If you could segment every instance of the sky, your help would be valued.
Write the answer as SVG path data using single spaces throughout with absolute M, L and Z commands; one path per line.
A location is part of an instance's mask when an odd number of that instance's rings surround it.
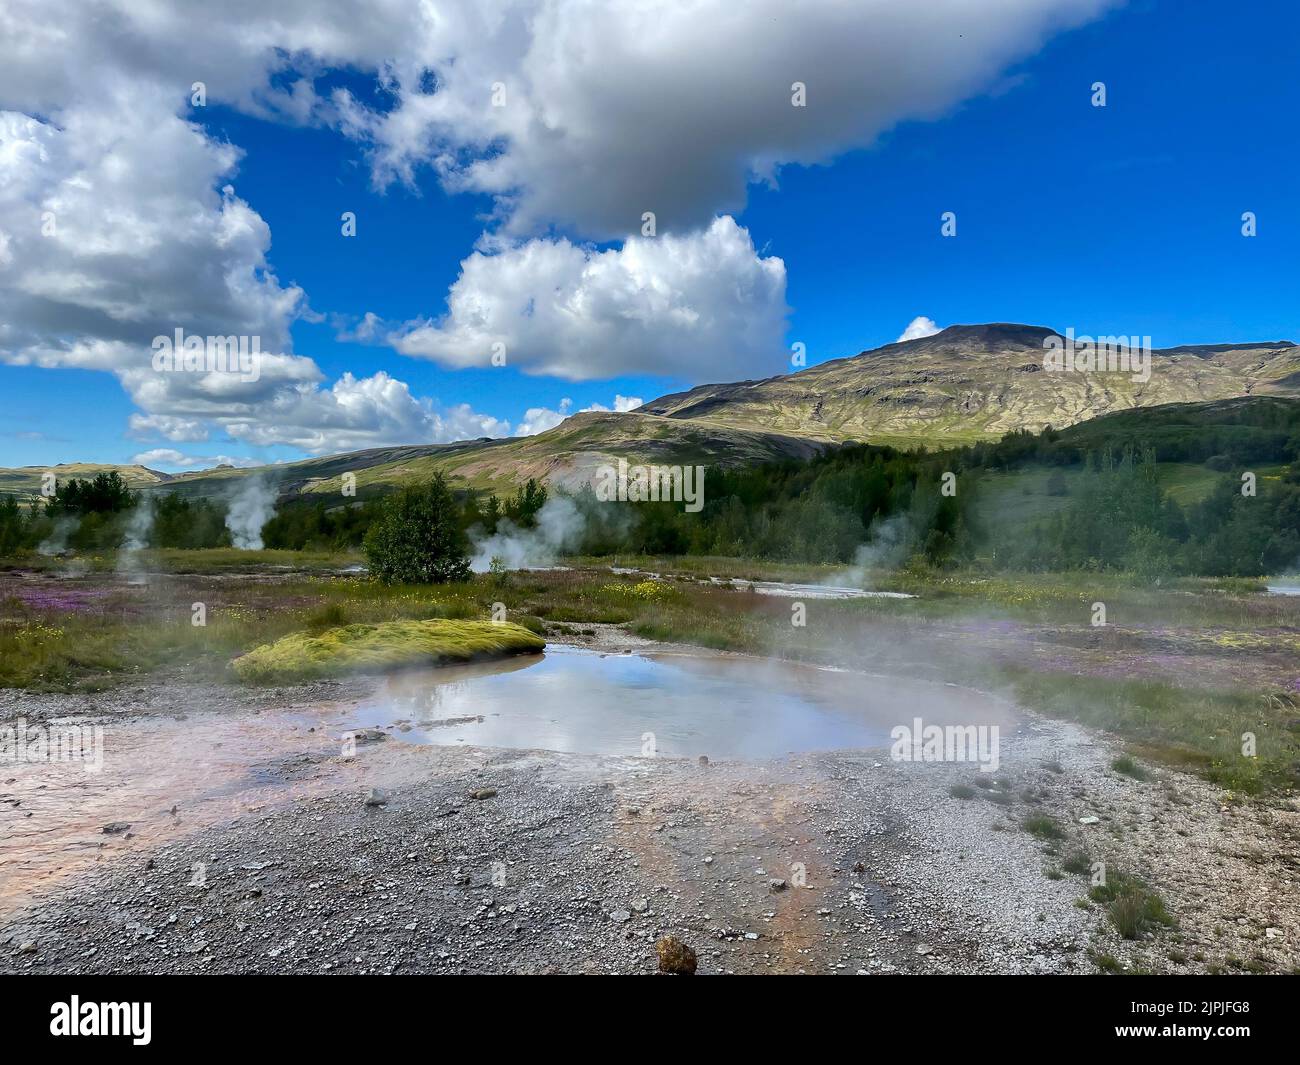
M 282 461 L 361 448 L 537 433 L 580 409 L 623 409 L 696 384 L 790 373 L 792 345 L 801 344 L 810 365 L 953 324 L 1009 320 L 1093 334 L 1150 335 L 1154 346 L 1300 338 L 1297 86 L 1289 56 L 1300 33 L 1300 12 L 1280 3 L 1153 0 L 837 0 L 668 3 L 507 0 L 417 5 L 396 0 L 233 0 L 228 5 L 136 4 L 104 0 L 0 0 L 0 416 L 0 466 L 139 461 L 161 470 Z M 256 375 L 158 370 L 155 339 L 185 334 L 257 338 Z M 944 212 L 955 214 L 956 235 L 941 235 Z

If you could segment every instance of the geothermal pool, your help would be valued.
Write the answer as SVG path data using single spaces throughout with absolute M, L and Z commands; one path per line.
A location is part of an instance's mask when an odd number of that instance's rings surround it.
M 183 685 L 174 694 L 187 713 L 122 720 L 102 720 L 102 765 L 93 773 L 79 762 L 37 761 L 6 764 L 0 782 L 0 914 L 12 910 L 74 871 L 212 824 L 331 791 L 395 786 L 428 773 L 427 759 L 411 757 L 421 744 L 435 758 L 434 746 L 478 746 L 631 757 L 762 759 L 837 748 L 885 748 L 892 728 L 921 716 L 925 724 L 1011 725 L 1011 707 L 996 698 L 953 686 L 749 658 L 707 654 L 607 654 L 576 647 L 552 646 L 543 654 L 486 663 L 411 672 L 375 680 L 371 694 L 357 701 L 210 711 L 190 707 Z M 359 729 L 381 729 L 387 739 L 356 744 L 355 757 L 346 757 L 345 735 Z
M 927 724 L 1010 724 L 1010 710 L 998 699 L 951 686 L 749 658 L 687 654 L 605 654 L 573 647 L 552 647 L 545 654 L 485 665 L 407 673 L 389 679 L 375 695 L 350 715 L 358 725 L 397 729 L 392 737 L 417 743 L 525 748 L 603 755 L 639 756 L 648 741 L 658 756 L 762 759 L 809 751 L 888 746 L 890 729 L 921 714 Z

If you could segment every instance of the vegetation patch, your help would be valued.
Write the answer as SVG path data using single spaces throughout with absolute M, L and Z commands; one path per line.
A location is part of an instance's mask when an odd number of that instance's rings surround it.
M 522 626 L 505 622 L 435 620 L 346 625 L 314 635 L 308 632 L 293 633 L 270 644 L 260 646 L 233 661 L 234 672 L 246 682 L 282 683 L 361 672 L 381 672 L 404 668 L 543 651 L 545 640 Z
M 1113 925 L 1124 939 L 1135 940 L 1148 933 L 1176 924 L 1159 895 L 1138 878 L 1122 873 L 1110 872 L 1105 883 L 1093 887 L 1088 895 L 1092 900 L 1106 906 L 1107 913 Z
M 1148 773 L 1129 756 L 1125 755 L 1113 760 L 1111 767 L 1117 772 L 1137 780 L 1143 781 L 1148 779 Z
M 1064 831 L 1055 819 L 1046 814 L 1038 813 L 1026 817 L 1022 823 L 1022 827 L 1029 833 L 1037 838 L 1045 840 L 1055 840 L 1064 838 Z

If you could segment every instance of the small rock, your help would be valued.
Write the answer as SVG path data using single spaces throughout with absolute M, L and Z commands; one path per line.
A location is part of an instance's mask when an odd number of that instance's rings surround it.
M 29 954 L 35 954 L 37 951 L 37 944 L 33 941 L 25 941 L 19 946 L 18 953 L 26 955 Z
M 376 788 L 372 788 L 365 801 L 365 805 L 369 807 L 378 807 L 386 805 L 389 800 L 388 794 L 380 789 Z
M 1099 823 L 1100 819 L 1096 816 L 1090 815 L 1078 818 L 1079 823 L 1085 825 L 1091 825 Z
M 923 956 L 931 954 L 933 951 L 933 947 L 925 943 L 921 943 L 916 948 L 916 953 Z
M 773 892 L 780 892 L 786 890 L 787 886 L 787 882 L 783 879 L 779 878 L 771 878 L 768 882 L 769 889 Z
M 491 798 L 497 795 L 497 789 L 490 787 L 485 787 L 469 791 L 468 795 L 470 799 L 479 800 L 483 800 Z
M 131 823 L 123 822 L 113 822 L 107 824 L 102 827 L 102 833 L 107 834 L 119 834 L 125 832 L 131 827 Z
M 644 898 L 633 899 L 630 905 L 632 911 L 639 914 L 647 912 L 648 906 L 648 900 Z
M 699 766 L 707 766 L 710 764 L 707 756 L 701 755 L 698 760 Z
M 632 915 L 628 910 L 620 909 L 609 913 L 610 919 L 618 923 L 626 923 L 632 919 Z
M 659 939 L 656 944 L 659 971 L 672 974 L 685 975 L 694 975 L 697 967 L 696 952 L 675 936 L 668 935 Z

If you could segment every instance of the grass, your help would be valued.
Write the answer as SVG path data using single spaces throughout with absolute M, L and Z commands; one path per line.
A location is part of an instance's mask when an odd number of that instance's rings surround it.
M 1075 848 L 1066 854 L 1061 863 L 1061 868 L 1064 872 L 1076 875 L 1087 875 L 1091 869 L 1091 858 L 1087 851 L 1081 848 Z
M 1105 906 L 1112 924 L 1124 939 L 1134 940 L 1176 924 L 1159 895 L 1138 878 L 1119 872 L 1109 872 L 1105 883 L 1092 888 L 1088 896 L 1094 901 Z
M 975 789 L 969 785 L 957 783 L 953 785 L 948 789 L 948 793 L 951 797 L 959 799 L 966 800 L 973 798 L 976 794 Z
M 1028 815 L 1021 823 L 1023 829 L 1040 840 L 1058 840 L 1064 838 L 1064 831 L 1058 822 L 1049 815 L 1041 813 Z
M 1127 754 L 1113 759 L 1111 766 L 1115 771 L 1129 777 L 1141 781 L 1146 781 L 1150 775 Z
M 295 633 L 256 648 L 233 661 L 234 672 L 243 680 L 260 683 L 283 683 L 362 672 L 381 672 L 424 665 L 468 661 L 480 658 L 539 652 L 544 649 L 546 641 L 518 624 L 475 621 L 427 620 L 348 625 L 326 630 L 316 636 L 308 632 Z
M 1300 755 L 1294 723 L 1300 716 L 1300 701 L 1294 693 L 1252 691 L 1245 687 L 1230 691 L 1190 687 L 1164 680 L 1104 677 L 1038 672 L 1013 665 L 1004 671 L 1019 702 L 1041 712 L 1105 730 L 1135 743 L 1146 756 L 1185 770 L 1189 769 L 1230 790 L 1252 795 L 1297 784 L 1296 761 Z M 1131 757 L 1123 756 L 1112 764 L 1116 771 L 1145 780 L 1145 771 Z M 1242 754 L 1242 736 L 1247 733 L 1255 734 L 1257 755 L 1252 757 Z

